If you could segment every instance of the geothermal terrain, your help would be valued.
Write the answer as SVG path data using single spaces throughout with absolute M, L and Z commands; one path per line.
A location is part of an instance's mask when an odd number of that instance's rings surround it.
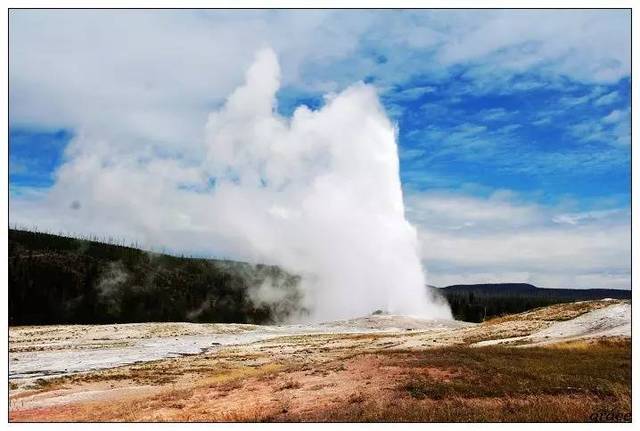
M 608 420 L 629 420 L 631 409 L 631 306 L 628 300 L 609 299 L 558 304 L 473 323 L 450 320 L 426 320 L 403 316 L 377 314 L 351 320 L 309 325 L 270 325 L 185 323 L 143 323 L 96 325 L 11 326 L 9 332 L 10 421 L 514 421 L 593 421 L 615 411 Z
M 447 301 L 456 320 L 428 320 L 376 312 L 356 319 L 304 325 L 274 325 L 300 313 L 298 278 L 277 267 L 153 253 L 128 246 L 26 231 L 9 230 L 9 413 L 11 421 L 544 421 L 628 420 L 631 410 L 631 307 L 629 291 L 542 289 L 522 284 L 453 286 L 429 291 Z M 268 285 L 278 290 L 277 301 L 267 302 L 255 287 Z

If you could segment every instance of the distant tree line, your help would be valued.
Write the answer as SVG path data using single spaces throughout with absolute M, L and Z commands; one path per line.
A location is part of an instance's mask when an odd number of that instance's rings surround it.
M 302 298 L 298 286 L 300 278 L 274 266 L 254 265 L 240 262 L 169 255 L 141 250 L 120 239 L 90 237 L 76 238 L 34 231 L 10 229 L 8 273 L 9 281 L 9 325 L 82 323 L 87 324 L 162 321 L 273 323 L 307 311 L 301 306 Z M 480 322 L 489 318 L 562 302 L 607 298 L 631 299 L 630 290 L 594 289 L 543 289 L 527 284 L 478 284 L 474 285 L 457 285 L 434 289 L 447 300 L 456 319 L 474 322 Z M 266 285 L 271 293 L 262 299 L 261 289 Z
M 289 274 L 277 267 L 218 260 L 179 257 L 143 251 L 132 247 L 50 234 L 10 229 L 9 234 L 9 321 L 10 325 L 81 323 L 87 324 L 162 321 L 265 323 L 281 320 L 294 313 L 305 312 L 300 306 L 301 297 L 297 287 L 300 278 Z M 280 291 L 278 303 L 271 303 L 260 300 L 258 288 L 265 283 Z
M 608 298 L 625 299 L 631 299 L 631 290 L 603 289 L 553 289 L 539 288 L 530 284 L 516 283 L 456 285 L 436 289 L 441 294 L 448 300 L 455 319 L 473 322 L 480 322 L 489 318 L 509 314 L 517 313 L 536 308 L 559 303 Z

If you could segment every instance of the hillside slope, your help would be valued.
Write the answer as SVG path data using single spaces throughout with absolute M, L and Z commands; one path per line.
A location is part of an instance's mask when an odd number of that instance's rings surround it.
M 489 318 L 506 314 L 517 313 L 539 307 L 560 303 L 603 299 L 607 298 L 631 300 L 631 290 L 603 289 L 565 289 L 541 288 L 530 284 L 520 283 L 498 283 L 491 284 L 454 285 L 436 289 L 447 298 L 455 318 L 467 321 L 480 322 Z
M 219 323 L 274 323 L 305 311 L 301 306 L 301 295 L 297 288 L 299 279 L 277 267 L 222 260 L 182 257 L 149 252 L 131 247 L 49 234 L 10 229 L 9 234 L 9 321 L 10 325 L 124 323 L 177 321 Z M 456 285 L 443 288 L 428 287 L 447 298 L 456 319 L 473 322 L 480 322 L 492 317 L 559 303 L 608 298 L 631 299 L 630 291 L 603 289 L 544 289 L 528 284 L 505 283 L 501 284 Z M 266 286 L 271 295 L 261 295 Z
M 129 247 L 26 231 L 9 230 L 9 321 L 10 325 L 81 323 L 115 323 L 167 321 L 265 323 L 276 321 L 299 309 L 298 278 L 276 267 L 210 259 L 186 258 L 148 252 Z M 279 302 L 268 303 L 261 300 L 257 289 L 266 283 L 279 291 Z

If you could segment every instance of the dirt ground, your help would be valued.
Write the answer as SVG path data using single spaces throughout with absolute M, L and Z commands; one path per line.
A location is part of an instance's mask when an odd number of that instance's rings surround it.
M 623 301 L 591 301 L 550 307 L 493 320 L 478 325 L 424 321 L 398 316 L 376 316 L 313 327 L 247 327 L 240 325 L 145 324 L 104 327 L 26 327 L 10 329 L 10 362 L 22 363 L 10 379 L 10 421 L 447 421 L 593 421 L 594 413 L 614 411 L 630 414 L 630 340 L 626 319 L 630 317 L 630 304 Z M 180 352 L 161 352 L 150 358 L 110 367 L 113 361 L 95 362 L 85 371 L 65 372 L 57 369 L 68 353 L 88 350 L 103 356 L 139 347 L 183 340 L 200 336 L 216 344 Z M 56 362 L 38 361 L 37 354 L 54 354 Z M 42 373 L 43 363 L 56 373 Z

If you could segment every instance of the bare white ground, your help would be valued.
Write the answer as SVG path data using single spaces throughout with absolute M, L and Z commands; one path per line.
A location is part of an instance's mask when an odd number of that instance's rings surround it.
M 450 320 L 429 320 L 397 315 L 376 315 L 348 320 L 309 325 L 291 325 L 269 326 L 230 324 L 154 323 L 108 325 L 75 325 L 12 327 L 9 331 L 10 362 L 9 369 L 10 379 L 28 379 L 117 367 L 118 366 L 204 352 L 214 352 L 223 346 L 245 346 L 250 349 L 258 343 L 276 338 L 299 335 L 380 333 L 397 334 L 397 344 L 405 348 L 462 343 L 472 333 L 486 340 L 473 344 L 477 346 L 499 344 L 535 345 L 576 339 L 609 336 L 631 336 L 631 304 L 617 302 L 565 321 L 544 321 L 545 326 L 530 335 L 508 338 L 501 332 L 494 330 L 500 325 L 480 325 Z M 526 320 L 506 323 L 529 325 Z
M 97 400 L 104 402 L 121 399 L 123 396 L 134 395 L 137 393 L 142 393 L 154 388 L 150 385 L 140 385 L 138 386 L 122 387 L 116 388 L 93 390 L 84 390 L 76 392 L 67 389 L 36 393 L 23 397 L 19 400 L 11 400 L 10 404 L 12 408 L 22 408 L 26 405 L 30 408 L 48 407 L 50 406 L 71 404 L 75 402 Z
M 609 306 L 591 311 L 570 320 L 555 322 L 549 326 L 528 336 L 494 340 L 488 340 L 476 343 L 476 346 L 516 343 L 520 344 L 533 345 L 587 338 L 618 336 L 631 336 L 631 304 L 623 303 Z
M 222 346 L 245 345 L 278 337 L 307 334 L 339 334 L 425 330 L 432 332 L 448 331 L 473 324 L 448 320 L 427 320 L 403 316 L 381 315 L 351 320 L 313 325 L 292 325 L 266 326 L 231 324 L 151 323 L 108 325 L 72 325 L 17 327 L 10 328 L 9 378 L 29 378 L 51 376 L 115 367 L 130 364 L 211 351 Z

